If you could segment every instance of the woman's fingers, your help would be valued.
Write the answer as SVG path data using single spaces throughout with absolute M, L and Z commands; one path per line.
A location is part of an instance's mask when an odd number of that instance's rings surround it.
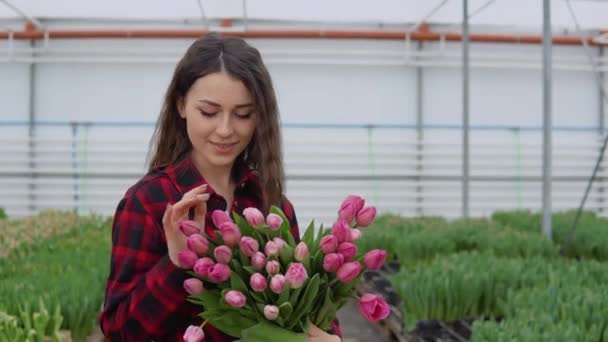
M 188 213 L 189 209 L 194 206 L 198 206 L 209 198 L 209 194 L 205 192 L 208 186 L 204 185 L 192 189 L 184 194 L 181 200 L 176 203 L 173 208 L 173 215 L 172 219 L 175 221 L 186 218 Z

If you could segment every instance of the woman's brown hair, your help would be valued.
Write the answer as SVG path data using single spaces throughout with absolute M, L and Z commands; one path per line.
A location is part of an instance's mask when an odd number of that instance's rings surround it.
M 235 163 L 244 162 L 257 172 L 262 190 L 263 210 L 268 212 L 270 205 L 281 205 L 284 180 L 278 107 L 275 93 L 270 75 L 262 60 L 259 51 L 238 37 L 225 37 L 216 33 L 211 33 L 193 42 L 178 64 L 166 93 L 164 101 L 150 145 L 149 168 L 161 168 L 175 163 L 186 157 L 193 148 L 187 134 L 185 120 L 181 118 L 177 110 L 178 101 L 184 98 L 195 81 L 199 78 L 213 73 L 224 72 L 243 83 L 252 95 L 258 118 L 253 138 L 243 153 L 237 157 Z

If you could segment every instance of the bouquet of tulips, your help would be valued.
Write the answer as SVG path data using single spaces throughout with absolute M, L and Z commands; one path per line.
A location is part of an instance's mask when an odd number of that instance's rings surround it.
M 308 321 L 327 331 L 337 312 L 355 293 L 355 288 L 364 269 L 380 269 L 386 258 L 386 252 L 382 250 L 372 250 L 360 256 L 354 242 L 362 237 L 359 228 L 370 226 L 376 215 L 376 209 L 371 206 L 365 207 L 365 200 L 352 194 L 343 201 L 338 214 L 338 219 L 331 229 L 315 229 L 314 221 L 309 225 L 301 241 L 297 245 L 290 231 L 289 223 L 281 210 L 273 206 L 266 218 L 257 208 L 248 208 L 243 211 L 244 218 L 237 214 L 231 218 L 224 212 L 218 210 L 212 213 L 213 222 L 219 230 L 215 236 L 207 236 L 197 223 L 188 220 L 180 222 L 180 228 L 188 237 L 188 249 L 179 253 L 179 262 L 190 271 L 192 277 L 184 281 L 184 288 L 189 294 L 189 300 L 203 307 L 200 316 L 205 320 L 201 326 L 190 326 L 183 337 L 187 341 L 201 341 L 204 337 L 202 327 L 208 322 L 223 332 L 248 342 L 263 341 L 306 341 Z M 388 305 L 380 296 L 365 293 L 359 300 L 359 306 L 363 315 L 370 321 L 378 321 L 386 318 L 390 312 Z

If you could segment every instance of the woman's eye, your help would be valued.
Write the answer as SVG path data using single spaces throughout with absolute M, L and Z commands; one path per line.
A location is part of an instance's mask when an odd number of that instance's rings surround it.
M 252 116 L 253 112 L 251 112 L 243 114 L 235 113 L 238 118 L 243 119 L 248 119 Z
M 211 113 L 207 112 L 200 110 L 202 111 L 200 111 L 202 115 L 208 117 L 212 117 L 216 115 L 218 113 Z

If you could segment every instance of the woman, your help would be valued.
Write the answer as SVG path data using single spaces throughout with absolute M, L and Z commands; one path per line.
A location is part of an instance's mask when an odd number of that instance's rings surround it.
M 278 108 L 270 76 L 258 51 L 239 38 L 225 38 L 217 34 L 211 34 L 194 42 L 178 64 L 168 89 L 152 142 L 149 172 L 128 190 L 118 205 L 113 224 L 111 265 L 103 310 L 99 318 L 104 335 L 110 340 L 139 341 L 180 341 L 188 325 L 202 323 L 196 314 L 202 309 L 187 301 L 187 294 L 182 284 L 189 276 L 179 265 L 177 253 L 186 249 L 186 237 L 178 228 L 178 221 L 188 218 L 203 224 L 207 234 L 215 235 L 210 213 L 218 209 L 241 213 L 245 207 L 256 207 L 266 214 L 272 204 L 281 207 L 290 221 L 292 234 L 299 239 L 298 225 L 292 205 L 283 195 L 284 183 Z M 235 339 L 206 324 L 205 329 L 206 341 L 230 341 Z M 340 338 L 312 326 L 309 333 L 309 341 L 334 341 Z

